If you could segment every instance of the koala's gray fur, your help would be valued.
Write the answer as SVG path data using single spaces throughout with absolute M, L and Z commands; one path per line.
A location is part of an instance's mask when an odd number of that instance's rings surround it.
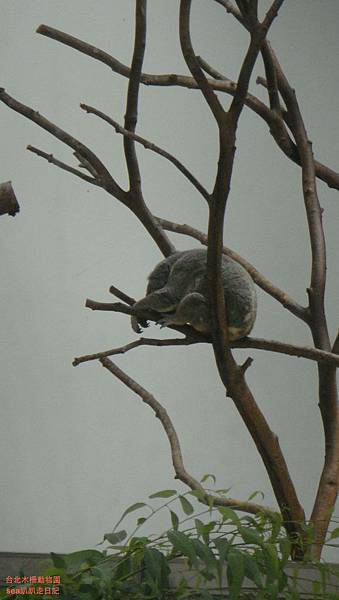
M 208 286 L 206 273 L 207 265 L 207 251 L 203 249 L 194 249 L 181 252 L 176 252 L 156 265 L 150 275 L 145 297 L 134 304 L 134 309 L 140 313 L 151 310 L 159 314 L 158 322 L 163 326 L 188 324 L 198 331 L 206 333 L 211 330 L 210 314 L 208 298 Z M 236 340 L 248 335 L 254 325 L 257 304 L 254 284 L 250 276 L 243 267 L 228 256 L 222 255 L 222 275 L 227 313 L 228 332 L 230 340 Z

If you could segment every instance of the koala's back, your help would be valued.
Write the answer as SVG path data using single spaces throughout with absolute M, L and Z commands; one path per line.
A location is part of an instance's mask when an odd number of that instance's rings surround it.
M 184 252 L 175 252 L 157 264 L 150 274 L 148 278 L 148 283 L 146 291 L 147 295 L 166 286 L 168 281 L 171 269 L 173 265 Z

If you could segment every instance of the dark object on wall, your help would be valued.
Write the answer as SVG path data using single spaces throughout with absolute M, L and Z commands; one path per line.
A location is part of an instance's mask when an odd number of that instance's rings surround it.
M 0 215 L 7 214 L 14 217 L 16 213 L 20 211 L 20 207 L 14 192 L 11 182 L 9 181 L 0 184 Z

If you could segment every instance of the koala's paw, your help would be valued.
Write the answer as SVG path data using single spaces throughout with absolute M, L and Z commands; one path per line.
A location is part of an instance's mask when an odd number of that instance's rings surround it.
M 148 321 L 144 320 L 137 321 L 139 320 L 134 316 L 132 316 L 131 319 L 131 325 L 134 332 L 138 334 L 141 334 L 145 328 L 149 327 L 149 325 Z

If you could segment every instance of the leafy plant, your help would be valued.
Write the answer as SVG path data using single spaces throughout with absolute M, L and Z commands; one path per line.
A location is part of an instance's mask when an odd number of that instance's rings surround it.
M 111 532 L 105 534 L 100 545 L 106 544 L 104 550 L 91 549 L 65 554 L 51 553 L 52 565 L 43 575 L 60 577 L 60 597 L 66 600 L 123 600 L 164 600 L 172 598 L 182 599 L 213 600 L 225 596 L 226 590 L 231 600 L 245 599 L 270 600 L 281 598 L 288 600 L 298 600 L 304 598 L 334 600 L 339 598 L 339 574 L 331 566 L 316 562 L 302 563 L 316 568 L 313 582 L 304 582 L 300 574 L 300 568 L 288 566 L 291 542 L 287 536 L 280 515 L 269 515 L 263 514 L 239 516 L 232 508 L 211 506 L 200 511 L 196 506 L 196 493 L 190 491 L 183 494 L 167 489 L 151 494 L 148 502 L 136 502 L 127 508 Z M 140 529 L 161 511 L 168 511 L 171 527 L 160 534 L 140 535 Z M 136 519 L 135 526 L 130 533 L 120 527 L 127 516 L 141 510 L 148 511 Z M 23 596 L 8 593 L 8 587 L 0 592 L 0 598 L 19 598 Z M 336 527 L 328 539 L 332 545 L 339 533 Z M 185 569 L 178 578 L 171 564 Z M 156 507 L 157 500 L 166 500 Z M 337 577 L 337 587 L 333 582 L 333 577 Z M 307 591 L 306 584 L 311 585 L 311 591 Z M 37 596 L 27 594 L 28 599 Z

